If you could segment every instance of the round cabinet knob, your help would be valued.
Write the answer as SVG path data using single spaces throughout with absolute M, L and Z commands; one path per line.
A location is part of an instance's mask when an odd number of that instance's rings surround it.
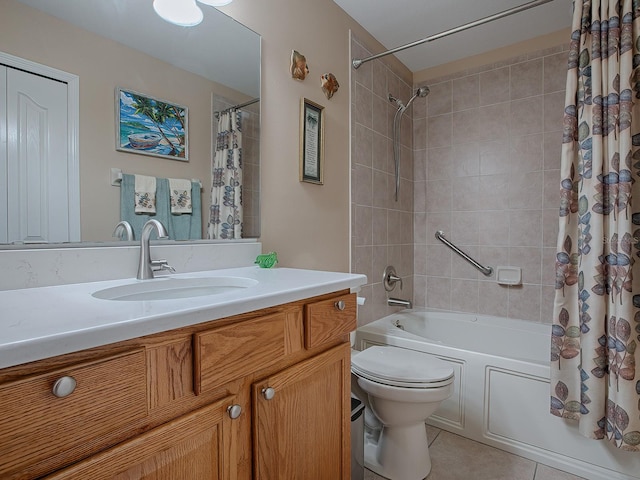
M 346 305 L 344 301 L 342 300 L 335 302 L 335 304 L 334 304 L 336 308 L 337 309 L 341 311 L 345 310 Z
M 242 412 L 242 407 L 237 404 L 233 404 L 235 405 L 230 405 L 227 409 L 227 411 L 231 419 L 237 419 L 240 415 Z
M 56 397 L 61 398 L 67 397 L 69 395 L 74 392 L 77 382 L 73 377 L 69 376 L 64 376 L 55 381 L 52 388 L 52 392 Z
M 272 400 L 275 395 L 275 390 L 271 387 L 266 387 L 268 388 L 263 388 L 261 392 L 263 396 L 266 400 Z

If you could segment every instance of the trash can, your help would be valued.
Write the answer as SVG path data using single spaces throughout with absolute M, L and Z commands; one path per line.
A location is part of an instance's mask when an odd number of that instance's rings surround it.
M 351 480 L 364 480 L 364 404 L 358 399 L 352 396 L 351 399 Z

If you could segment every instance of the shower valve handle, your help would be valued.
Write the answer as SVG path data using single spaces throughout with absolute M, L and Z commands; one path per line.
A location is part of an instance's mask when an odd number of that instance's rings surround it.
M 399 282 L 400 284 L 400 288 L 402 291 L 403 283 L 402 278 L 398 276 L 393 266 L 387 266 L 383 273 L 383 284 L 387 292 L 391 291 L 395 288 L 395 284 Z

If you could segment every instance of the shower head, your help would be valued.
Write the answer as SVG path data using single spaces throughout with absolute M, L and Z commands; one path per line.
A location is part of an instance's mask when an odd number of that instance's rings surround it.
M 411 104 L 417 97 L 421 97 L 421 98 L 425 97 L 429 94 L 430 90 L 427 86 L 423 86 L 418 88 L 414 95 L 410 98 L 406 105 L 402 103 L 402 101 L 394 96 L 390 93 L 388 94 L 388 98 L 390 102 L 395 103 L 397 108 L 398 108 L 398 112 L 403 113 Z
M 417 97 L 421 97 L 421 98 L 425 97 L 430 93 L 430 89 L 426 86 L 421 86 L 423 87 L 419 87 L 415 94 L 411 97 L 404 108 L 404 109 L 408 108 L 411 104 Z
M 428 86 L 423 86 L 417 89 L 416 95 L 420 97 L 426 97 L 430 92 L 430 90 Z

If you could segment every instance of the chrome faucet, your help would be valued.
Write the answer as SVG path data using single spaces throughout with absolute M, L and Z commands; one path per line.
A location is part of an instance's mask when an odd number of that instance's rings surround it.
M 395 268 L 392 266 L 387 266 L 383 273 L 383 284 L 386 291 L 390 292 L 395 289 L 396 283 L 400 284 L 401 291 L 403 287 L 403 282 L 401 277 L 397 275 Z M 412 304 L 410 300 L 398 299 L 399 298 L 388 297 L 387 302 L 388 306 L 398 306 L 410 309 L 412 308 Z
M 131 225 L 128 221 L 124 220 L 117 223 L 117 224 L 113 232 L 112 236 L 119 239 L 128 241 L 132 241 L 134 238 L 133 231 Z
M 151 260 L 150 255 L 150 236 L 153 229 L 157 230 L 158 239 L 165 239 L 169 237 L 164 226 L 158 220 L 152 219 L 144 224 L 141 234 L 141 241 L 139 263 L 137 278 L 139 280 L 154 279 L 154 271 L 167 270 L 175 272 L 174 268 L 170 266 L 166 260 Z
M 388 301 L 388 306 L 396 306 L 403 307 L 408 309 L 412 309 L 412 304 L 410 300 L 407 300 L 395 298 L 388 298 L 387 303 Z

